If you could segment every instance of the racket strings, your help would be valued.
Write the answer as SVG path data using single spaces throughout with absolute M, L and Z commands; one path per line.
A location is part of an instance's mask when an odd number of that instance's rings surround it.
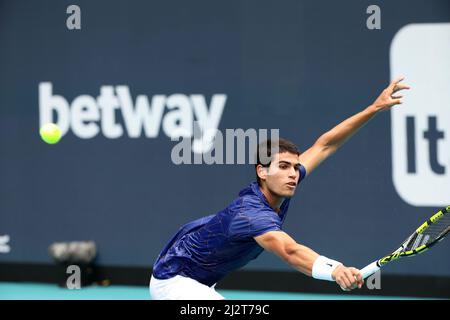
M 416 238 L 412 243 L 411 250 L 413 250 L 420 246 L 429 244 L 438 240 L 445 236 L 450 230 L 450 214 L 445 214 L 433 223 L 428 226 L 422 233 L 418 234 Z
M 446 213 L 448 214 L 445 214 L 440 218 L 432 224 L 425 230 L 424 229 L 424 234 L 426 234 L 430 236 L 432 242 L 446 235 L 450 230 L 450 214 Z
M 424 245 L 428 245 L 444 237 L 448 233 L 450 232 L 450 213 L 446 213 L 438 219 L 433 223 L 430 224 L 423 232 L 419 233 L 415 233 L 405 240 L 401 248 L 401 252 L 407 251 L 414 250 Z

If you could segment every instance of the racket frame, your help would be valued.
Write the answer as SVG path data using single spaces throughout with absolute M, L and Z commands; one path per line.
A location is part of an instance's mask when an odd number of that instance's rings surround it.
M 429 219 L 416 229 L 414 233 L 405 240 L 399 248 L 390 254 L 379 259 L 371 263 L 362 269 L 360 271 L 364 280 L 366 278 L 380 270 L 380 268 L 392 261 L 405 257 L 410 257 L 421 253 L 427 250 L 440 241 L 450 232 L 450 227 L 437 238 L 428 244 L 424 244 L 412 250 L 404 251 L 404 249 L 409 243 L 411 241 L 417 237 L 417 235 L 421 234 L 427 229 L 434 223 L 446 214 L 450 213 L 450 206 L 447 206 L 436 213 Z

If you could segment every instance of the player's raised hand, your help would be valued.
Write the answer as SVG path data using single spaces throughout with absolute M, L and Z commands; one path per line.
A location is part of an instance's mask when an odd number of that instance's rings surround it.
M 384 89 L 377 99 L 372 104 L 376 111 L 384 111 L 388 110 L 393 106 L 402 103 L 403 96 L 395 93 L 405 89 L 410 89 L 409 85 L 399 83 L 404 80 L 404 77 L 400 77 L 390 83 L 388 87 Z
M 363 284 L 362 276 L 359 270 L 355 268 L 351 267 L 346 267 L 343 265 L 339 265 L 333 272 L 332 276 L 340 287 L 345 291 L 349 291 L 356 288 L 361 288 Z

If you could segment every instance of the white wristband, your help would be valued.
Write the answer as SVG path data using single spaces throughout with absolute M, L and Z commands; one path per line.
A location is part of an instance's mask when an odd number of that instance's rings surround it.
M 335 281 L 332 277 L 332 273 L 339 265 L 343 264 L 339 262 L 328 258 L 324 256 L 319 256 L 315 261 L 313 265 L 312 272 L 312 277 L 316 279 L 332 281 Z

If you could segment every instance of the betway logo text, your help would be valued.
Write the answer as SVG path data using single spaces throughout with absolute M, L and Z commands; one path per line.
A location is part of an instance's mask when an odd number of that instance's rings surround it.
M 87 139 L 95 137 L 101 132 L 106 138 L 113 139 L 126 135 L 131 138 L 138 138 L 142 136 L 149 138 L 155 138 L 159 136 L 161 128 L 166 136 L 173 140 L 180 138 L 188 138 L 193 136 L 193 127 L 194 121 L 198 124 L 202 132 L 207 132 L 211 130 L 217 130 L 219 125 L 227 97 L 225 94 L 214 94 L 208 106 L 204 95 L 197 94 L 187 95 L 182 94 L 162 95 L 153 95 L 150 99 L 145 95 L 138 95 L 134 102 L 130 92 L 129 87 L 124 85 L 116 86 L 101 86 L 99 96 L 95 98 L 89 95 L 81 95 L 75 98 L 70 104 L 63 96 L 54 94 L 52 82 L 39 83 L 39 100 L 40 126 L 49 122 L 56 123 L 60 128 L 64 136 L 70 129 L 76 137 Z M 124 122 L 120 124 L 116 115 L 119 111 Z M 193 152 L 205 152 L 205 150 L 197 150 L 194 138 Z M 205 139 L 205 137 L 200 137 L 199 140 Z M 56 119 L 52 118 L 56 113 Z

